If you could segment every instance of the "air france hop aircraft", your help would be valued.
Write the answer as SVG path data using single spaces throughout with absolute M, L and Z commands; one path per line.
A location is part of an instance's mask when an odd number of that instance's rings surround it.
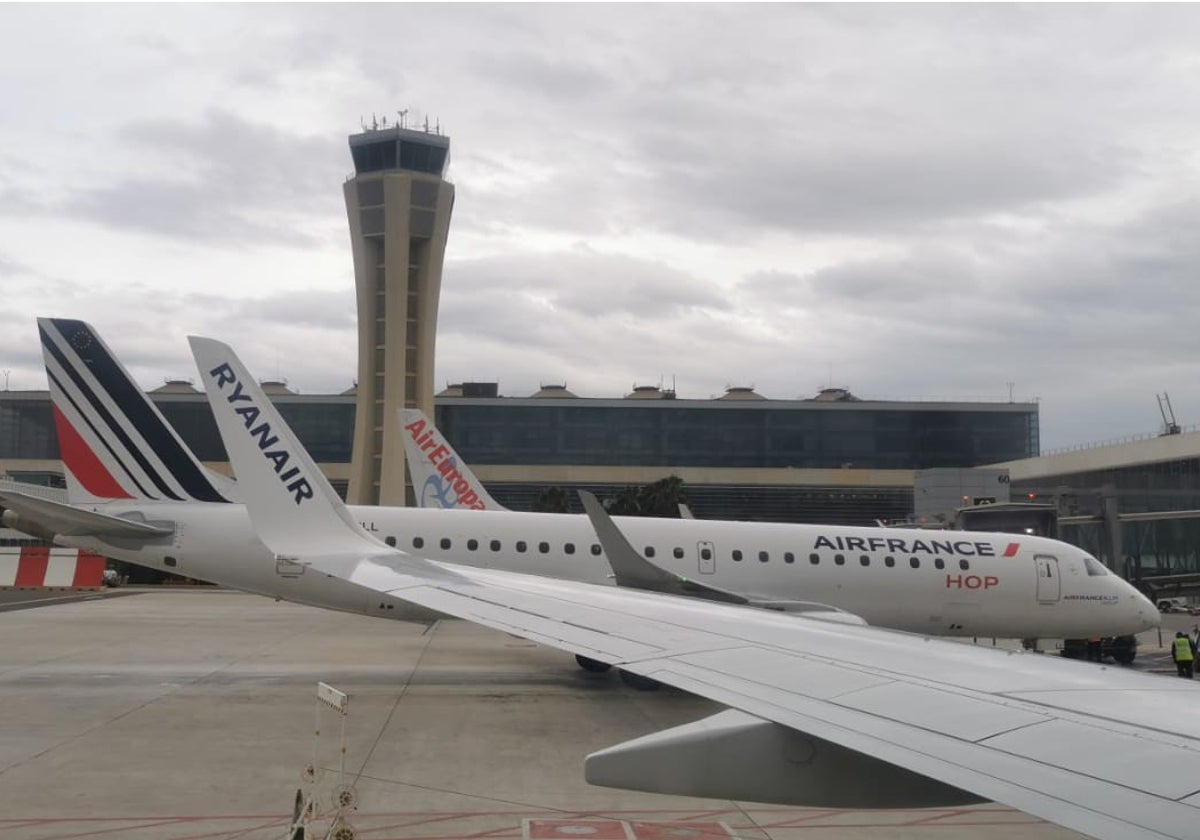
M 731 707 L 713 717 L 608 748 L 587 758 L 585 775 L 595 784 L 688 795 L 825 807 L 912 807 L 995 800 L 1104 840 L 1194 838 L 1200 815 L 1200 688 L 1189 682 L 1016 652 L 980 649 L 878 628 L 827 622 L 814 615 L 794 616 L 667 595 L 449 564 L 393 549 L 362 529 L 231 350 L 215 340 L 191 338 L 193 351 L 257 534 L 276 556 L 377 592 L 656 679 Z
M 1158 623 L 1159 614 L 1150 602 L 1082 550 L 1054 540 L 1013 535 L 711 521 L 499 512 L 353 507 L 348 511 L 366 530 L 390 545 L 463 564 L 612 585 L 612 562 L 619 564 L 615 582 L 797 612 L 836 608 L 843 619 L 937 635 L 1025 638 L 1072 638 L 1135 633 Z M 61 505 L 7 491 L 0 495 L 9 525 L 50 535 L 60 544 L 85 547 L 115 558 L 300 603 L 390 618 L 430 620 L 413 606 L 274 557 L 255 536 L 237 485 L 203 468 L 92 329 L 80 320 L 40 319 L 39 325 L 71 505 Z M 270 452 L 271 429 L 248 414 L 245 420 Z M 290 479 L 298 496 L 310 489 L 298 475 Z M 603 549 L 596 527 L 608 535 Z

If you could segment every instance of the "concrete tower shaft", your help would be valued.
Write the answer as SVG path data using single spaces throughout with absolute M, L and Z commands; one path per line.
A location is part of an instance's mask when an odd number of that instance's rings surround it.
M 354 265 L 357 300 L 359 356 L 355 431 L 347 499 L 356 504 L 404 505 L 411 502 L 397 412 L 402 407 L 418 407 L 433 417 L 434 355 L 442 267 L 454 199 L 454 186 L 443 178 L 449 162 L 449 139 L 439 134 L 391 126 L 348 137 L 356 172 L 344 185 Z

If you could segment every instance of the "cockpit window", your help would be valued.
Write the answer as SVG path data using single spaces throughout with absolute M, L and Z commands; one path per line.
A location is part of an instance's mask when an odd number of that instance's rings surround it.
M 1089 576 L 1104 576 L 1110 574 L 1110 571 L 1102 564 L 1088 555 L 1083 556 L 1085 567 Z

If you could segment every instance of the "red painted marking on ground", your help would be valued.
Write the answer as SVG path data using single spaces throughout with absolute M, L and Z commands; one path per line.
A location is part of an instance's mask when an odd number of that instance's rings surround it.
M 732 836 L 732 833 L 724 823 L 718 822 L 690 821 L 657 821 L 653 822 L 631 821 L 630 825 L 636 840 L 687 840 L 704 837 L 721 838 Z
M 629 840 L 625 821 L 595 818 L 597 819 L 530 819 L 525 822 L 525 835 L 532 840 L 563 840 L 563 838 L 578 838 L 578 840 Z

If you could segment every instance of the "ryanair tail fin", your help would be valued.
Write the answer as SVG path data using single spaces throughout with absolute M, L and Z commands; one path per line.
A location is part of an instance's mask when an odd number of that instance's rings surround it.
M 403 433 L 404 448 L 418 506 L 448 509 L 508 510 L 494 500 L 428 417 L 418 409 L 400 409 L 400 417 Z
M 364 555 L 397 553 L 363 531 L 277 410 L 230 347 L 216 340 L 192 336 L 188 338 L 218 427 L 259 538 L 277 555 L 297 558 L 322 557 L 327 561 L 326 572 L 339 568 L 342 559 L 351 564 Z
M 239 500 L 235 482 L 202 466 L 90 325 L 73 319 L 38 318 L 38 326 L 52 402 L 52 411 L 68 485 L 68 499 L 72 504 L 100 502 L 119 499 L 224 502 Z

